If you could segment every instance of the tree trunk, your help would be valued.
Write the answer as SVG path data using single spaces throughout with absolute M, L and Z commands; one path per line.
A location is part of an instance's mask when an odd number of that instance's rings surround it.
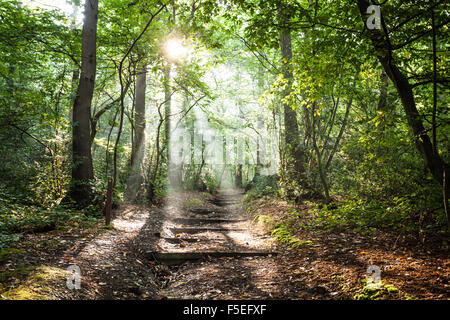
M 329 203 L 331 199 L 330 200 L 329 192 L 329 188 L 327 180 L 326 173 L 325 169 L 322 164 L 322 154 L 317 144 L 316 133 L 315 135 L 316 129 L 316 117 L 315 112 L 316 108 L 316 104 L 314 101 L 311 112 L 312 114 L 312 137 L 313 147 L 316 154 L 318 170 L 324 193 L 326 203 Z
M 304 172 L 305 174 L 304 161 L 305 156 L 303 151 L 299 144 L 299 132 L 297 120 L 297 113 L 288 102 L 283 101 L 285 131 L 284 133 L 286 153 L 286 162 L 288 176 L 298 181 L 300 185 L 305 185 Z M 291 68 L 292 55 L 291 38 L 291 32 L 285 25 L 289 20 L 290 17 L 286 15 L 282 7 L 279 7 L 278 11 L 281 28 L 279 33 L 280 37 L 280 47 L 282 56 L 283 72 L 283 76 L 287 83 L 283 94 L 284 98 L 288 97 L 292 92 L 292 88 L 293 74 Z
M 72 75 L 71 88 L 70 105 L 74 105 L 76 97 L 77 85 L 79 81 L 79 72 L 80 74 L 79 66 L 78 64 L 74 62 L 73 64 Z M 75 33 L 76 23 L 76 17 L 78 13 L 78 6 L 72 3 L 73 11 L 71 16 L 72 20 L 70 28 L 71 33 Z M 71 108 L 69 112 L 69 118 L 70 122 L 73 122 L 73 109 Z
M 141 166 L 144 159 L 145 151 L 145 131 L 146 123 L 145 118 L 146 108 L 145 103 L 146 81 L 146 66 L 144 65 L 138 73 L 136 81 L 135 97 L 134 120 L 134 133 L 131 160 L 131 170 L 127 185 L 127 198 L 133 201 L 139 200 L 139 193 L 143 178 L 141 170 Z
M 205 164 L 205 158 L 204 151 L 205 153 L 206 143 L 204 142 L 203 135 L 202 133 L 201 144 L 201 163 L 199 168 L 195 176 L 194 183 L 194 188 L 199 189 L 199 190 L 203 189 L 204 184 L 203 182 L 201 187 L 200 185 L 200 179 L 203 168 Z
M 164 119 L 164 142 L 166 150 L 166 156 L 169 180 L 170 180 L 171 164 L 171 153 L 170 142 L 171 134 L 170 136 L 171 124 L 170 118 L 171 110 L 171 98 L 170 75 L 170 66 L 167 66 L 164 70 L 164 77 L 163 82 L 165 98 L 164 109 L 165 114 Z
M 338 135 L 332 148 L 328 156 L 327 161 L 325 165 L 325 169 L 329 168 L 331 164 L 331 162 L 339 144 L 345 129 L 349 114 L 351 106 L 352 106 L 353 98 L 350 98 L 348 102 L 347 103 L 345 114 Z
M 85 5 L 85 18 L 82 33 L 82 47 L 81 70 L 80 78 L 73 110 L 72 152 L 73 158 L 72 180 L 70 193 L 70 197 L 79 203 L 88 201 L 91 196 L 91 189 L 88 183 L 94 178 L 93 171 L 90 137 L 90 120 L 91 104 L 94 90 L 96 73 L 96 40 L 97 26 L 98 0 L 86 0 Z
M 242 164 L 238 164 L 236 167 L 235 184 L 237 188 L 242 188 L 243 185 L 242 180 Z
M 387 93 L 388 81 L 388 77 L 385 71 L 383 70 L 382 69 L 380 77 L 381 83 L 380 90 L 380 94 L 377 107 L 377 111 L 381 113 L 381 114 L 377 116 L 382 117 L 381 125 L 380 123 L 379 128 L 379 129 L 381 133 L 385 133 L 385 123 L 387 116 L 386 114 L 387 110 L 386 108 L 387 104 Z
M 265 147 L 262 140 L 262 130 L 264 127 L 263 116 L 263 112 L 262 112 L 258 115 L 257 120 L 257 125 L 256 123 L 257 131 L 257 149 L 256 158 L 255 177 L 256 177 L 260 176 L 262 167 L 263 167 L 262 160 L 263 159 L 261 159 L 264 155 L 263 151 Z M 259 66 L 258 71 L 258 82 L 257 80 L 258 88 L 258 93 L 261 94 L 264 90 L 264 71 L 262 66 Z
M 388 77 L 385 71 L 383 70 L 382 69 L 380 77 L 381 83 L 380 91 L 380 95 L 378 103 L 377 110 L 382 111 L 386 111 L 387 95 Z
M 425 129 L 420 115 L 417 109 L 412 88 L 407 78 L 395 63 L 392 54 L 392 45 L 388 36 L 383 17 L 381 15 L 381 20 L 382 30 L 373 29 L 367 31 L 377 54 L 377 57 L 386 73 L 394 84 L 402 103 L 407 118 L 408 124 L 414 136 L 416 146 L 425 161 L 427 167 L 430 171 L 436 181 L 443 187 L 444 201 L 447 201 L 449 193 L 449 184 L 446 178 L 450 175 L 449 167 L 434 149 L 432 142 Z M 363 22 L 367 17 L 367 9 L 370 4 L 365 0 L 358 0 L 358 4 Z M 450 218 L 447 211 L 447 220 L 450 226 Z M 449 207 L 446 202 L 443 207 Z

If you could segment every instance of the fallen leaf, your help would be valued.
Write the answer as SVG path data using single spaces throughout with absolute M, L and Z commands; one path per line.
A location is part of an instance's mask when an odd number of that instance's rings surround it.
M 389 269 L 387 270 L 389 271 L 393 271 L 397 268 L 395 266 Z

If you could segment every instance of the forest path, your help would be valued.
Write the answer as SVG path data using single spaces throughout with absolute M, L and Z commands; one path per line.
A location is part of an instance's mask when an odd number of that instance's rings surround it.
M 189 200 L 180 208 L 177 203 L 167 205 L 165 209 L 165 218 L 161 230 L 161 237 L 157 246 L 158 250 L 150 253 L 151 258 L 169 265 L 179 264 L 188 261 L 206 258 L 237 257 L 250 257 L 272 255 L 270 248 L 265 236 L 260 236 L 251 232 L 251 221 L 245 216 L 241 203 L 243 190 L 221 190 L 217 195 L 205 201 L 199 206 L 189 206 Z
M 279 285 L 273 278 L 273 274 L 278 268 L 274 259 L 276 255 L 268 236 L 257 232 L 248 215 L 246 215 L 242 203 L 243 190 L 228 190 L 219 190 L 215 196 L 206 200 L 199 206 L 190 207 L 188 203 L 195 202 L 190 199 L 186 200 L 182 205 L 168 201 L 165 211 L 166 221 L 162 224 L 160 241 L 156 247 L 160 250 L 150 253 L 151 258 L 170 266 L 170 275 L 165 282 L 164 287 L 159 293 L 160 297 L 167 297 L 173 299 L 214 299 L 273 298 L 279 295 L 279 288 L 273 289 Z
M 381 266 L 383 283 L 396 286 L 383 289 L 383 297 L 389 299 L 421 298 L 426 299 L 445 299 L 448 295 L 449 263 L 448 252 L 432 252 L 425 247 L 418 254 L 416 245 L 396 245 L 398 238 L 380 232 L 371 236 L 345 231 L 318 234 L 299 229 L 295 236 L 309 241 L 297 249 L 278 243 L 245 212 L 240 190 L 224 190 L 215 196 L 195 191 L 180 191 L 169 194 L 161 206 L 125 205 L 115 210 L 112 226 L 106 229 L 101 223 L 89 228 L 81 228 L 74 222 L 72 228 L 26 235 L 18 248 L 20 252 L 12 255 L 0 263 L 0 276 L 7 280 L 0 283 L 5 289 L 0 294 L 0 299 L 24 299 L 23 292 L 27 292 L 26 299 L 277 299 L 352 299 L 359 294 L 365 294 L 362 281 L 366 278 L 368 266 Z M 292 208 L 288 203 L 275 199 L 260 199 L 252 202 L 253 214 L 286 217 Z M 77 265 L 81 271 L 81 289 L 75 290 L 67 288 L 66 267 Z
M 430 254 L 425 252 L 423 256 L 414 256 L 412 248 L 392 248 L 393 241 L 388 234 L 379 233 L 370 237 L 349 231 L 319 234 L 302 231 L 295 235 L 301 240 L 305 240 L 304 245 L 294 248 L 279 243 L 245 212 L 241 190 L 223 190 L 214 197 L 193 208 L 188 205 L 202 193 L 194 193 L 186 198 L 176 194 L 168 198 L 164 212 L 165 220 L 162 224 L 160 238 L 152 257 L 156 261 L 160 252 L 160 260 L 154 263 L 165 266 L 159 281 L 162 285 L 157 296 L 162 299 L 234 299 L 268 299 L 303 300 L 354 299 L 361 294 L 364 299 L 377 292 L 385 299 L 408 299 L 412 297 L 445 297 L 446 277 L 442 265 L 449 265 L 445 255 L 430 260 Z M 383 283 L 393 285 L 370 293 L 366 292 L 362 281 L 366 279 L 368 267 L 374 265 L 382 268 Z M 264 215 L 287 216 L 291 206 L 276 199 L 250 203 L 252 207 L 257 206 Z
M 180 191 L 167 195 L 164 206 L 125 205 L 115 210 L 111 227 L 96 226 L 92 229 L 81 229 L 77 227 L 45 233 L 27 235 L 24 240 L 24 254 L 19 254 L 4 262 L 7 269 L 15 269 L 24 264 L 34 269 L 56 270 L 60 276 L 38 284 L 39 288 L 34 288 L 34 272 L 19 279 L 32 294 L 29 298 L 62 299 L 188 299 L 277 299 L 322 298 L 323 292 L 313 284 L 306 284 L 298 279 L 293 279 L 291 263 L 295 261 L 292 256 L 295 252 L 287 250 L 277 255 L 273 254 L 269 235 L 258 232 L 241 203 L 242 191 L 227 190 L 212 197 L 207 193 Z M 81 271 L 81 288 L 77 290 L 69 289 L 66 285 L 66 268 L 75 264 Z M 176 254 L 176 259 L 158 256 L 165 253 Z M 44 243 L 48 244 L 44 250 L 38 243 Z M 8 294 L 7 298 L 15 299 L 16 295 Z

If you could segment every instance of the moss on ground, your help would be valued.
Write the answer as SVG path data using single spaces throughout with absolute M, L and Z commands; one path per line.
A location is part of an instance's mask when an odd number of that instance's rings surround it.
M 22 252 L 22 250 L 15 248 L 6 248 L 1 250 L 0 251 L 0 262 L 4 261 L 5 260 L 12 255 L 17 254 L 21 254 Z
M 200 207 L 204 204 L 203 200 L 199 198 L 194 197 L 187 200 L 184 205 L 186 209 L 192 209 Z
M 67 278 L 67 274 L 65 270 L 60 268 L 45 266 L 37 267 L 21 265 L 14 269 L 4 272 L 0 277 L 0 298 L 6 300 L 48 300 L 57 299 L 54 295 L 55 285 L 56 283 L 65 284 Z
M 212 200 L 214 197 L 211 193 L 207 192 L 202 192 L 201 194 L 204 199 L 208 200 Z
M 382 281 L 377 285 L 368 285 L 366 279 L 363 279 L 362 282 L 364 286 L 354 297 L 355 300 L 389 300 L 396 299 L 409 300 L 414 298 L 406 293 L 401 291 L 392 284 L 386 284 Z

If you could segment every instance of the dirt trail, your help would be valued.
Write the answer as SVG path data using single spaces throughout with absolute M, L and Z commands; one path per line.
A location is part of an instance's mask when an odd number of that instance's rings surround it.
M 306 241 L 304 246 L 296 249 L 274 242 L 270 236 L 261 232 L 243 211 L 243 205 L 239 202 L 243 193 L 236 191 L 223 191 L 202 207 L 186 211 L 179 208 L 168 208 L 167 214 L 170 218 L 162 230 L 170 239 L 179 238 L 180 242 L 167 244 L 165 237 L 159 240 L 160 252 L 170 252 L 187 255 L 193 252 L 227 252 L 231 255 L 202 255 L 200 260 L 186 260 L 182 264 L 169 266 L 164 287 L 159 292 L 159 297 L 175 299 L 267 299 L 306 300 L 353 299 L 358 296 L 362 299 L 381 297 L 385 299 L 446 299 L 448 286 L 448 259 L 440 254 L 433 258 L 431 253 L 415 254 L 418 248 L 406 246 L 391 247 L 392 240 L 390 236 L 381 232 L 371 237 L 352 232 L 318 234 L 305 232 L 296 236 Z M 374 264 L 380 268 L 383 286 L 377 291 L 365 292 L 364 285 L 368 268 Z M 261 202 L 261 210 L 266 214 L 282 215 L 291 210 L 287 203 L 274 200 Z M 251 256 L 250 252 L 262 252 L 261 256 Z M 206 225 L 205 217 L 216 220 Z M 232 253 L 246 252 L 242 255 Z
M 150 253 L 155 260 L 171 266 L 171 278 L 167 281 L 164 289 L 160 291 L 160 296 L 175 299 L 240 299 L 247 297 L 260 298 L 273 298 L 270 288 L 272 284 L 276 284 L 269 275 L 277 268 L 273 257 L 277 255 L 267 235 L 258 234 L 254 229 L 251 221 L 244 211 L 241 201 L 243 192 L 239 190 L 222 190 L 213 198 L 208 200 L 201 206 L 189 209 L 181 209 L 176 206 L 166 208 L 166 220 L 162 226 L 161 238 L 158 244 L 159 251 Z
M 161 238 L 158 244 L 159 250 L 151 253 L 154 259 L 168 264 L 178 264 L 186 261 L 212 257 L 216 258 L 225 257 L 249 257 L 273 255 L 265 238 L 251 232 L 251 222 L 244 214 L 241 203 L 242 191 L 238 190 L 222 190 L 216 196 L 203 204 L 194 208 L 177 210 L 169 206 L 165 211 L 165 220 L 162 226 Z

